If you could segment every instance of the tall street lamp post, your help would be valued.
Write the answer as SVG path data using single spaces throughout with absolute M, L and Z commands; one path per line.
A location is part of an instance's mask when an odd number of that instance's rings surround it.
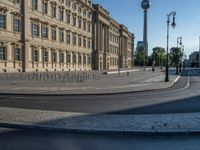
M 176 25 L 175 20 L 176 12 L 172 12 L 168 14 L 167 17 L 167 58 L 166 67 L 166 71 L 165 82 L 169 82 L 169 55 L 168 57 L 169 53 L 169 31 L 170 21 L 170 17 L 174 16 L 173 17 L 173 21 L 171 25 L 174 29 Z
M 182 45 L 182 49 L 184 53 L 183 56 L 183 71 L 185 71 L 186 65 L 186 60 L 187 58 L 184 45 Z
M 200 67 L 200 35 L 199 37 L 199 69 Z
M 183 36 L 177 38 L 177 48 L 180 46 L 178 45 L 182 46 L 182 37 Z
M 180 44 L 180 47 L 181 53 L 183 49 L 182 48 L 183 44 L 182 46 L 182 37 L 183 36 L 177 38 L 177 47 L 178 49 Z M 178 58 L 180 57 L 179 55 L 177 59 L 179 60 L 178 64 L 179 62 L 178 66 L 179 64 L 179 71 L 181 74 L 182 62 L 182 58 Z

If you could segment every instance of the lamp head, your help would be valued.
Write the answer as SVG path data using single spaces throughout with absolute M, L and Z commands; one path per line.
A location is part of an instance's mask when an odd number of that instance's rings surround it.
M 173 21 L 171 25 L 174 29 L 176 26 L 175 19 L 175 15 L 177 14 L 173 14 Z
M 180 42 L 180 45 L 182 45 L 182 39 Z
M 141 7 L 146 10 L 150 8 L 151 4 L 152 3 L 148 0 L 143 0 L 141 4 Z

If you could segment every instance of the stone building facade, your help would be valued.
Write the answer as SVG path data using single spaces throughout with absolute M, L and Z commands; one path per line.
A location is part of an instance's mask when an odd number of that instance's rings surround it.
M 21 47 L 22 49 L 21 36 L 21 28 L 20 26 L 21 22 L 21 18 L 22 16 L 20 11 L 20 6 L 17 0 L 16 1 L 9 2 L 11 1 L 1 1 L 0 6 L 0 47 L 1 45 L 0 54 L 0 72 L 5 72 L 7 71 L 12 72 L 21 71 L 22 69 L 22 58 L 21 54 L 22 52 Z
M 93 6 L 94 10 L 93 17 L 93 41 L 94 39 L 93 46 L 93 69 L 96 70 L 110 70 L 122 68 L 132 68 L 133 64 L 134 36 L 125 26 L 120 24 L 117 22 L 110 16 L 108 11 L 98 4 L 94 5 Z
M 108 69 L 109 70 L 116 69 L 120 66 L 122 68 L 131 68 L 131 63 L 133 47 L 131 45 L 133 34 L 130 33 L 127 28 L 113 20 L 109 15 L 109 13 L 99 5 L 93 5 L 90 0 L 5 0 L 0 2 L 0 72 L 33 72 L 56 71 L 80 71 L 93 69 L 98 70 Z

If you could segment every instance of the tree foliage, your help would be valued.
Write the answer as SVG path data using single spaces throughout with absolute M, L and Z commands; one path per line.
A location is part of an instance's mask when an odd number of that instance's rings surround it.
M 146 64 L 145 62 L 146 60 L 145 56 L 146 58 L 145 51 L 145 50 L 143 46 L 139 47 L 138 47 L 136 56 L 135 61 L 135 65 L 140 66 L 142 66 Z
M 159 66 L 163 65 L 166 59 L 166 53 L 165 48 L 160 47 L 156 47 L 151 50 L 153 50 L 152 57 L 155 62 L 155 65 Z
M 176 66 L 176 74 L 178 74 L 178 68 L 180 63 L 181 63 L 183 56 L 183 50 L 182 52 L 181 48 L 176 47 L 172 47 L 170 50 L 170 55 L 172 63 L 172 65 Z

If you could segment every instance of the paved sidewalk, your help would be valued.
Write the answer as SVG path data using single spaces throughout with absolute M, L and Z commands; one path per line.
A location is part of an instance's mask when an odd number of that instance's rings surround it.
M 200 133 L 200 113 L 182 114 L 146 115 L 124 115 L 98 114 L 75 113 L 65 112 L 44 111 L 36 110 L 30 110 L 10 108 L 0 108 L 0 125 L 5 127 L 24 128 L 33 128 L 53 130 L 57 130 L 85 132 L 107 132 L 114 133 L 112 132 L 119 133 L 136 133 L 141 134 L 168 133 L 173 134 L 182 133 L 186 134 L 191 133 Z
M 1 83 L 0 88 L 0 93 L 23 94 L 105 94 L 131 92 L 136 92 L 140 91 L 153 90 L 167 88 L 171 86 L 176 82 L 179 77 L 172 71 L 171 72 L 170 78 L 170 82 L 167 83 L 163 81 L 165 77 L 164 72 L 157 71 L 155 72 L 144 71 L 140 71 L 138 72 L 130 73 L 128 77 L 126 74 L 118 75 L 103 75 L 99 76 L 96 80 L 91 80 L 81 83 L 67 83 L 56 81 L 58 82 L 32 81 L 5 81 Z

